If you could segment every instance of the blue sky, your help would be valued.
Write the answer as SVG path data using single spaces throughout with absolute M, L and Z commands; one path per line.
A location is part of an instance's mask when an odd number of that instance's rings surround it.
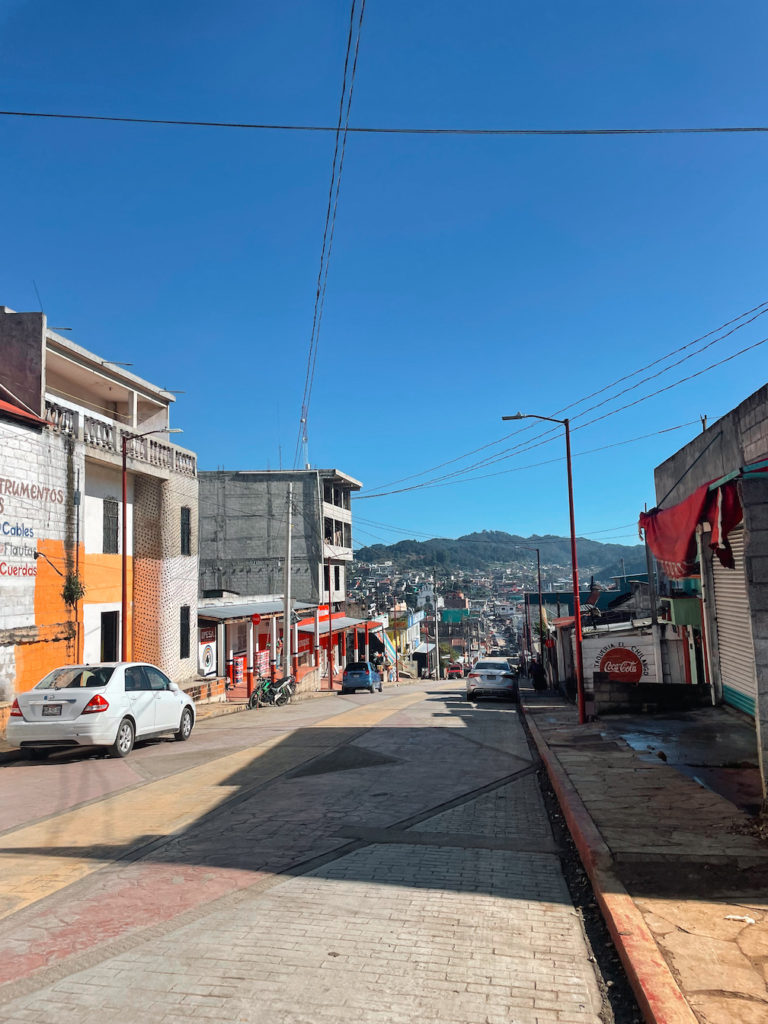
M 354 136 L 348 141 L 310 415 L 311 464 L 339 467 L 375 489 L 488 444 L 517 428 L 500 418 L 519 409 L 550 415 L 768 299 L 765 269 L 767 135 L 731 135 L 538 138 Z M 38 309 L 35 280 L 51 324 L 72 326 L 71 339 L 180 394 L 172 419 L 203 468 L 274 468 L 293 464 L 333 148 L 333 136 L 0 118 L 0 194 L 3 198 L 0 302 L 19 310 Z M 704 2 L 551 3 L 367 0 L 351 120 L 356 125 L 563 128 L 766 124 L 766 5 Z M 349 15 L 349 0 L 106 3 L 86 0 L 0 0 L 0 82 L 3 109 L 260 122 L 335 124 Z M 577 532 L 632 543 L 637 512 L 654 501 L 652 468 L 696 434 L 700 415 L 721 416 L 766 381 L 766 345 L 648 401 L 577 431 L 584 404 L 572 407 Z M 522 468 L 564 454 L 559 438 L 478 472 L 512 472 L 358 502 L 356 544 L 398 539 L 406 533 L 452 536 L 484 528 L 527 534 L 568 532 L 564 463 Z M 673 382 L 768 335 L 768 314 L 720 343 L 581 421 Z M 682 429 L 588 455 L 577 454 L 681 424 Z M 479 453 L 488 456 L 538 430 Z

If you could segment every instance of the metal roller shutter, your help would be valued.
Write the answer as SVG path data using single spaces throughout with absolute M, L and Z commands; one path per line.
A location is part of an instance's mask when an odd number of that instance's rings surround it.
M 721 679 L 725 702 L 754 716 L 756 704 L 756 678 L 754 648 L 746 586 L 744 562 L 744 531 L 742 526 L 730 532 L 728 539 L 733 551 L 735 568 L 731 570 L 723 567 L 717 558 L 713 558 L 714 591 Z

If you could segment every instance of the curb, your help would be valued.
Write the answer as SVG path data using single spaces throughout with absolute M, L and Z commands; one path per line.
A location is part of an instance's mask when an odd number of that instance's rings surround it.
M 527 723 L 594 891 L 597 900 L 642 1012 L 648 1024 L 699 1024 L 696 1017 L 683 996 L 642 915 L 614 872 L 612 855 L 566 772 L 543 738 L 528 709 L 524 708 Z

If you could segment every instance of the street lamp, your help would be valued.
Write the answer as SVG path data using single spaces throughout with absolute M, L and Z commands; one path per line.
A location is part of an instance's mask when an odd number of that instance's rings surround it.
M 140 433 L 123 433 L 121 441 L 122 453 L 122 545 L 121 588 L 121 658 L 125 662 L 127 653 L 127 512 L 127 443 L 133 440 L 160 433 L 179 433 L 183 432 L 181 428 L 157 428 Z
M 586 720 L 584 690 L 581 616 L 574 509 L 571 456 L 569 418 L 560 419 L 534 414 L 524 414 L 519 412 L 509 416 L 503 416 L 502 420 L 521 420 L 531 418 L 559 424 L 564 427 L 566 447 L 567 477 L 568 483 L 572 572 L 573 582 L 577 691 L 579 723 L 584 724 Z

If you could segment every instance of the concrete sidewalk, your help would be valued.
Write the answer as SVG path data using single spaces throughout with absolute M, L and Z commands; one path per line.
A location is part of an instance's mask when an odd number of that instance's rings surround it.
M 646 1020 L 667 1024 L 763 1024 L 768 1018 L 768 843 L 756 834 L 755 821 L 743 808 L 757 800 L 755 763 L 743 753 L 755 748 L 753 723 L 728 710 L 714 708 L 678 714 L 659 721 L 648 715 L 607 716 L 596 722 L 579 725 L 575 708 L 553 693 L 536 693 L 522 684 L 522 698 L 527 721 Z M 675 737 L 689 736 L 687 752 Z M 708 737 L 707 749 L 696 737 Z

